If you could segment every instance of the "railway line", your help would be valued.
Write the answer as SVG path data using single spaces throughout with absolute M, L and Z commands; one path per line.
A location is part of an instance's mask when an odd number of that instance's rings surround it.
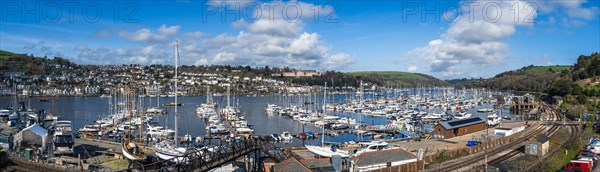
M 520 144 L 541 133 L 545 133 L 549 136 L 553 134 L 559 130 L 563 126 L 552 124 L 549 125 L 543 124 L 537 127 L 529 132 L 522 136 L 517 139 L 507 143 L 500 147 L 494 148 L 483 153 L 478 153 L 472 156 L 468 156 L 462 159 L 458 162 L 453 163 L 446 166 L 432 171 L 459 171 L 462 169 L 470 169 L 475 165 L 483 164 L 486 155 L 493 155 L 487 157 L 489 166 L 490 165 L 498 164 L 510 159 L 520 154 L 524 150 L 524 146 Z M 550 121 L 562 121 L 564 117 L 547 105 L 543 105 L 540 110 L 548 115 L 545 118 Z M 577 127 L 575 126 L 571 126 L 573 132 Z M 504 153 L 502 152 L 507 152 L 500 156 L 492 156 Z

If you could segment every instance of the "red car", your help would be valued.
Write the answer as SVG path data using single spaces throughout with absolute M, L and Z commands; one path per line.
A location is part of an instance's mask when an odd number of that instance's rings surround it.
M 579 152 L 579 154 L 586 152 L 587 152 L 594 156 L 598 156 L 597 153 L 587 150 L 583 149 L 582 148 Z
M 565 170 L 580 170 L 584 172 L 591 172 L 592 170 L 593 165 L 591 161 L 583 160 L 571 160 L 567 165 L 562 168 Z

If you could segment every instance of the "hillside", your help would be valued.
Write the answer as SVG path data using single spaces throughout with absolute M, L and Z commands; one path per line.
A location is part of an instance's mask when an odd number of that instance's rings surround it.
M 0 61 L 3 61 L 9 59 L 11 57 L 15 56 L 17 55 L 11 52 L 0 50 Z
M 550 71 L 561 72 L 559 71 L 569 70 L 569 69 L 574 66 L 568 65 L 557 65 L 553 66 L 533 66 L 529 69 L 532 70 L 537 71 L 539 72 Z
M 427 75 L 418 73 L 413 73 L 394 71 L 362 71 L 360 72 L 349 72 L 349 74 L 355 77 L 359 80 L 363 80 L 365 82 L 377 83 L 379 85 L 389 86 L 393 87 L 398 86 L 408 87 L 417 86 L 446 86 L 450 83 L 438 79 L 432 76 Z
M 527 91 L 540 92 L 546 90 L 551 87 L 553 83 L 562 73 L 566 73 L 572 66 L 536 66 L 530 65 L 520 69 L 504 72 L 497 75 L 492 78 L 484 80 L 480 82 L 474 83 L 475 85 L 488 88 L 502 90 Z
M 0 50 L 0 71 L 15 72 L 23 72 L 27 75 L 39 75 L 64 72 L 66 71 L 73 72 L 80 67 L 80 66 L 73 63 L 63 58 L 57 57 L 51 59 L 38 57 L 29 56 L 24 54 L 16 54 L 11 52 Z

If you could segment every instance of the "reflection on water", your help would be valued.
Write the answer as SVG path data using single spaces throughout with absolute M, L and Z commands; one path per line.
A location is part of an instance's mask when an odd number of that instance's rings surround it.
M 304 96 L 232 96 L 232 106 L 240 106 L 241 114 L 245 117 L 249 124 L 254 126 L 254 131 L 256 135 L 269 135 L 275 133 L 280 133 L 287 131 L 293 134 L 299 133 L 303 131 L 317 133 L 321 133 L 321 128 L 317 127 L 313 124 L 303 124 L 285 116 L 273 115 L 266 114 L 265 109 L 268 103 L 275 103 L 283 106 L 292 105 L 301 106 L 308 109 L 321 109 L 323 102 L 322 95 Z M 50 98 L 50 102 L 39 102 L 40 97 L 33 97 L 29 98 L 23 97 L 17 100 L 23 101 L 26 106 L 30 106 L 37 110 L 45 110 L 52 113 L 53 106 L 55 114 L 59 116 L 59 119 L 72 121 L 74 131 L 75 131 L 87 124 L 91 124 L 102 116 L 106 116 L 109 112 L 109 98 L 89 97 L 62 97 Z M 196 136 L 201 136 L 206 135 L 206 126 L 201 118 L 197 116 L 195 111 L 196 107 L 205 102 L 206 96 L 194 96 L 192 97 L 179 97 L 178 101 L 183 103 L 183 106 L 178 107 L 179 117 L 179 135 L 190 134 Z M 335 112 L 331 114 L 343 117 L 355 118 L 359 122 L 371 125 L 387 124 L 386 117 L 379 117 L 367 116 L 355 113 Z M 364 140 L 369 140 L 370 137 L 359 138 L 353 134 L 343 133 L 335 137 L 325 136 L 325 141 L 332 142 L 342 142 Z M 174 128 L 174 107 L 160 105 L 168 110 L 168 115 L 159 115 L 157 119 L 161 125 L 168 123 L 167 128 Z M 345 99 L 352 97 L 354 95 L 330 95 L 328 98 L 328 103 L 343 103 Z M 138 100 L 147 107 L 156 106 L 156 102 L 157 98 L 145 97 Z M 13 97 L 0 97 L 0 107 L 9 106 L 13 104 Z M 215 96 L 214 101 L 218 103 L 221 108 L 227 105 L 225 96 Z M 174 97 L 160 97 L 160 104 L 174 102 Z M 313 140 L 306 140 L 305 144 L 320 144 L 322 138 L 317 138 Z M 296 146 L 303 145 L 303 141 L 296 139 L 292 143 L 286 146 Z M 476 108 L 471 108 L 468 113 L 483 115 L 476 112 Z M 503 115 L 509 115 L 509 110 L 503 110 Z M 313 104 L 303 102 L 314 102 Z

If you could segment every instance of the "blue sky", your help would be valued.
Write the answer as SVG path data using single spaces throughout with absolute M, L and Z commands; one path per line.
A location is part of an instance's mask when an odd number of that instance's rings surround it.
M 444 79 L 470 77 L 490 77 L 500 72 L 515 69 L 532 64 L 541 65 L 572 64 L 579 55 L 600 51 L 599 0 L 503 1 L 390 1 L 386 0 L 368 1 L 361 0 L 343 1 L 249 1 L 212 0 L 208 1 L 143 1 L 137 2 L 109 1 L 4 1 L 0 2 L 0 49 L 49 57 L 60 56 L 81 64 L 126 64 L 130 63 L 151 64 L 172 64 L 175 39 L 179 40 L 182 65 L 191 65 L 227 64 L 231 65 L 272 66 L 285 66 L 306 69 L 349 71 L 404 71 L 424 73 Z

